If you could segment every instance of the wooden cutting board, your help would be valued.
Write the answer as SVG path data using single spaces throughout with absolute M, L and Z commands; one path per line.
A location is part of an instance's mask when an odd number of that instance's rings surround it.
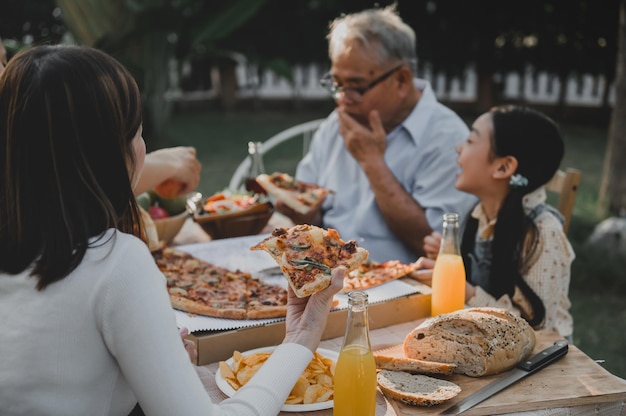
M 463 413 L 463 415 L 488 415 L 538 410 L 548 408 L 556 408 L 615 402 L 626 400 L 626 381 L 615 376 L 603 368 L 574 345 L 570 345 L 566 356 L 536 373 L 525 378 Z M 398 415 L 406 416 L 421 415 L 436 415 L 493 381 L 507 373 L 476 378 L 459 375 L 455 375 L 444 378 L 461 386 L 462 392 L 456 397 L 446 403 L 429 408 L 408 406 L 394 400 L 389 401 Z M 533 355 L 562 339 L 556 332 L 538 331 L 535 351 Z M 384 350 L 385 355 L 403 355 L 402 346 L 398 345 Z

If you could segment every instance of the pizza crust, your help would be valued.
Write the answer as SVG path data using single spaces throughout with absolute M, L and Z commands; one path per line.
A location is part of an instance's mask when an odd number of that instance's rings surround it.
M 181 310 L 186 312 L 220 318 L 233 319 L 246 319 L 247 316 L 245 307 L 243 308 L 237 308 L 232 306 L 228 307 L 218 308 L 186 298 L 179 296 L 170 294 L 170 300 L 173 308 Z M 226 302 L 221 304 L 225 306 Z
M 256 305 L 250 304 L 248 308 L 247 315 L 247 319 L 263 319 L 285 317 L 287 312 L 287 306 L 285 305 L 280 306 L 264 305 Z

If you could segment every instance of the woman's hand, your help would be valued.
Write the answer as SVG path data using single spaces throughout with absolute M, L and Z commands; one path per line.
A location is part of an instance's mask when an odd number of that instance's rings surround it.
M 434 232 L 424 238 L 424 251 L 427 257 L 431 259 L 436 259 L 439 252 L 440 247 L 442 239 L 442 234 L 438 232 Z
M 327 320 L 332 304 L 333 296 L 343 288 L 343 281 L 346 274 L 346 267 L 338 267 L 332 271 L 332 280 L 329 287 L 306 298 L 298 298 L 290 287 L 288 289 L 288 306 L 286 320 L 286 335 L 283 342 L 297 343 L 307 347 L 313 352 L 316 350 L 320 342 L 322 333 L 325 329 Z
M 196 156 L 196 149 L 192 147 L 184 146 L 173 147 L 165 148 L 153 151 L 147 154 L 144 162 L 144 166 L 140 176 L 139 181 L 134 190 L 136 195 L 154 188 L 165 181 L 171 179 L 181 183 L 183 185 L 179 191 L 177 196 L 183 195 L 196 189 L 200 180 L 200 174 L 202 167 Z
M 340 106 L 336 110 L 338 117 L 340 132 L 347 149 L 354 158 L 360 164 L 367 163 L 373 160 L 383 160 L 386 148 L 386 135 L 378 110 L 373 110 L 369 113 L 367 123 L 363 124 L 353 117 L 344 107 Z
M 184 327 L 180 329 L 180 335 L 185 349 L 189 355 L 191 362 L 195 365 L 197 361 L 198 356 L 196 344 L 192 341 L 185 338 L 189 333 L 188 328 Z

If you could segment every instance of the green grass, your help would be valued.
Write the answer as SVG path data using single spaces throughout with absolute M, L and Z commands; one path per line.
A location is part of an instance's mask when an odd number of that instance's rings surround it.
M 196 147 L 199 158 L 203 165 L 198 192 L 210 195 L 226 187 L 237 166 L 247 155 L 247 142 L 252 141 L 263 141 L 282 130 L 299 123 L 326 116 L 325 112 L 288 112 L 284 113 L 268 112 L 261 113 L 255 112 L 233 113 L 209 112 L 174 116 L 165 128 L 164 139 L 152 146 L 148 143 L 148 149 L 176 145 L 192 145 Z M 286 143 L 272 151 L 271 156 L 264 159 L 265 167 L 268 172 L 277 171 L 294 171 L 297 160 L 292 155 L 301 155 L 303 150 L 295 148 L 296 143 Z
M 585 246 L 585 241 L 595 225 L 602 219 L 597 213 L 596 205 L 606 145 L 607 129 L 565 124 L 562 128 L 566 146 L 566 153 L 562 167 L 574 167 L 583 171 L 582 180 L 569 232 L 569 236 L 577 256 L 572 268 L 572 280 L 570 289 L 571 309 L 575 322 L 574 343 L 593 359 L 602 360 L 602 365 L 614 374 L 626 379 L 626 309 L 623 305 L 626 282 L 622 271 L 626 269 L 626 259 L 609 259 L 602 253 Z M 322 111 L 245 112 L 227 113 L 207 110 L 203 112 L 188 112 L 183 115 L 175 115 L 167 124 L 161 141 L 152 143 L 148 140 L 148 149 L 178 145 L 194 145 L 197 149 L 199 158 L 203 165 L 200 184 L 198 190 L 207 196 L 226 187 L 237 165 L 247 154 L 247 141 L 262 141 L 282 130 L 298 123 L 325 116 L 328 112 Z M 266 170 L 293 172 L 302 150 L 291 144 L 279 148 L 265 159 Z

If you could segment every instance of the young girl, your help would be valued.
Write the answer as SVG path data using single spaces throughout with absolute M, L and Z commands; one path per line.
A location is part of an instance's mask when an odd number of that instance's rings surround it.
M 133 192 L 144 164 L 145 146 L 142 136 L 140 92 L 130 74 L 116 61 L 102 52 L 88 48 L 41 46 L 16 54 L 0 76 L 0 146 L 5 152 L 0 158 L 0 314 L 0 399 L 3 415 L 127 415 L 138 401 L 148 415 L 276 415 L 319 344 L 334 294 L 341 288 L 345 269 L 335 272 L 332 286 L 306 299 L 299 299 L 290 291 L 284 341 L 246 387 L 218 405 L 212 403 L 190 361 L 178 333 L 165 282 L 142 238 L 140 215 Z
M 571 264 L 575 255 L 563 231 L 560 214 L 546 203 L 545 185 L 558 170 L 564 151 L 564 146 L 558 127 L 546 116 L 531 109 L 512 106 L 502 106 L 485 113 L 476 120 L 466 141 L 457 147 L 459 171 L 456 183 L 457 189 L 476 195 L 480 201 L 467 217 L 461 245 L 467 274 L 466 299 L 467 306 L 496 306 L 516 311 L 535 328 L 555 330 L 571 340 L 573 320 L 569 312 L 570 304 L 568 297 Z M 425 251 L 432 260 L 437 257 L 441 234 L 434 233 L 425 238 Z M 420 279 L 429 279 L 430 271 L 417 273 Z M 425 266 L 432 266 L 435 262 L 422 260 Z

